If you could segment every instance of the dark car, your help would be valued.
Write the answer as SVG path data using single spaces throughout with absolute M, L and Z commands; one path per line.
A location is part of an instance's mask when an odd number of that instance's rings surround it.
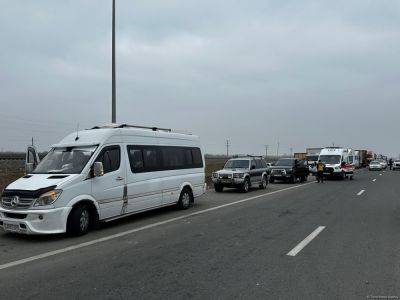
M 281 158 L 276 162 L 274 166 L 271 167 L 270 178 L 269 180 L 272 184 L 275 180 L 288 181 L 294 183 L 298 179 L 302 182 L 306 181 L 309 174 L 309 169 L 307 161 L 294 158 Z

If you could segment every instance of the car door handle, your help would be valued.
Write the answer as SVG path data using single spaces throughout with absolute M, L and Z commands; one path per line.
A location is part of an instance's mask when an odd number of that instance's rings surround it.
M 124 179 L 123 177 L 119 176 L 115 179 L 118 181 L 120 181 Z

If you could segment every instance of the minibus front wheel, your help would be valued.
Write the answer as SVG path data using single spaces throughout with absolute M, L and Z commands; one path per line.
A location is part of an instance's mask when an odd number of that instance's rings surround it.
M 67 233 L 76 236 L 80 236 L 86 234 L 89 230 L 91 226 L 96 222 L 96 217 L 91 206 L 87 204 L 82 203 L 74 207 L 70 213 L 67 223 Z

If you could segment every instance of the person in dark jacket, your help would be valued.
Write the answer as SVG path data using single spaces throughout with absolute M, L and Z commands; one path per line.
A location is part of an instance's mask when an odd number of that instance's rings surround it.
M 389 160 L 389 165 L 391 171 L 393 167 L 393 160 L 391 157 Z
M 325 164 L 324 164 L 319 160 L 317 164 L 317 182 L 320 183 L 320 182 L 323 183 L 324 181 L 324 176 L 323 174 L 325 170 Z

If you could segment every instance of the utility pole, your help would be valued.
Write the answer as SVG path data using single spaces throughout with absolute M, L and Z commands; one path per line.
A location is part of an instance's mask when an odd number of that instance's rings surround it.
M 268 153 L 268 149 L 269 145 L 265 145 L 265 159 L 267 160 Z
M 229 139 L 227 139 L 226 142 L 226 154 L 228 158 L 229 156 L 229 148 L 230 144 L 231 144 Z
M 112 123 L 116 123 L 116 73 L 115 68 L 116 70 L 115 53 L 115 0 L 113 0 L 112 3 Z
M 290 155 L 292 158 L 293 154 L 293 148 L 291 146 L 290 151 Z
M 280 143 L 278 140 L 277 145 L 276 156 L 278 160 L 279 154 L 279 149 Z
M 31 141 L 31 145 L 34 146 L 34 138 L 32 137 Z

